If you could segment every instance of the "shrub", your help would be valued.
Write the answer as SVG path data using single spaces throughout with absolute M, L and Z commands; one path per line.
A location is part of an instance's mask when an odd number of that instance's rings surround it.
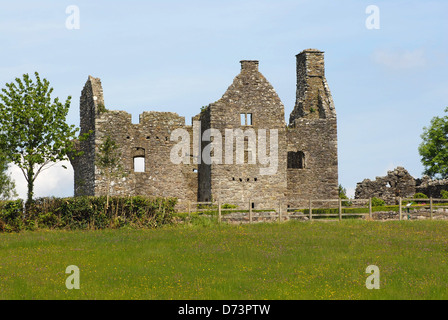
M 440 195 L 441 193 L 441 198 L 444 199 L 448 199 L 448 191 L 446 190 L 441 190 Z
M 120 228 L 126 226 L 138 228 L 154 228 L 164 224 L 171 223 L 177 198 L 152 198 L 139 196 L 129 197 L 110 197 L 108 206 L 106 206 L 106 196 L 94 197 L 50 198 L 39 198 L 33 201 L 24 215 L 23 210 L 23 201 L 12 201 L 0 202 L 0 231 L 19 231 L 23 229 L 31 230 L 42 229 L 66 229 L 70 230 L 81 229 L 93 229 Z
M 428 199 L 428 196 L 422 193 L 416 193 L 415 195 L 414 193 L 414 198 L 417 199 Z
M 22 213 L 23 213 L 23 200 L 15 200 L 13 201 L 0 201 L 0 231 L 9 232 L 19 231 L 22 229 L 23 225 Z
M 383 206 L 385 205 L 385 201 L 379 198 L 375 197 L 373 197 L 371 201 L 372 201 L 372 206 L 376 207 L 379 206 Z
M 229 204 L 226 203 L 222 205 L 221 208 L 224 209 L 231 209 L 239 207 L 236 205 Z

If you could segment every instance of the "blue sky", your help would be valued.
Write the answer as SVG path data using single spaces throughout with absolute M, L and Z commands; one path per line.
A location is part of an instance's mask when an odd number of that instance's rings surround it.
M 396 166 L 403 166 L 415 177 L 420 177 L 423 169 L 417 150 L 423 128 L 435 116 L 441 115 L 448 104 L 448 88 L 447 1 L 366 1 L 358 0 L 324 1 L 315 0 L 273 1 L 23 1 L 0 1 L 0 87 L 23 74 L 36 71 L 49 80 L 54 89 L 54 95 L 62 99 L 72 95 L 72 103 L 68 123 L 79 125 L 79 98 L 81 90 L 89 75 L 102 78 L 106 108 L 128 111 L 136 117 L 144 110 L 173 111 L 186 117 L 187 123 L 204 106 L 219 99 L 240 70 L 240 59 L 260 60 L 259 69 L 274 87 L 285 105 L 286 122 L 294 106 L 296 81 L 295 55 L 308 47 L 325 51 L 326 75 L 334 100 L 338 118 L 339 181 L 352 195 L 358 181 L 384 175 Z M 57 165 L 41 174 L 36 183 L 36 196 L 71 196 L 73 192 L 73 172 Z M 66 29 L 66 7 L 76 4 L 80 13 L 80 29 Z M 368 5 L 376 5 L 380 10 L 380 29 L 366 29 L 365 22 L 369 15 L 365 12 Z M 17 168 L 11 168 L 20 195 L 24 196 L 25 189 L 24 180 Z

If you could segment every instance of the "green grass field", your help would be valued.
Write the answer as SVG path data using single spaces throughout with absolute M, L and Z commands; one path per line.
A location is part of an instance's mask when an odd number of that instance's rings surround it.
M 283 299 L 448 299 L 448 221 L 400 221 L 380 222 L 347 220 L 340 222 L 297 222 L 243 225 L 218 225 L 211 223 L 170 226 L 153 230 L 55 231 L 24 232 L 17 234 L 0 234 L 0 299 Z M 68 275 L 64 271 L 71 264 L 80 268 L 80 289 L 68 290 L 64 284 Z M 377 265 L 380 271 L 380 289 L 367 290 L 365 284 L 368 275 L 365 271 L 368 265 Z

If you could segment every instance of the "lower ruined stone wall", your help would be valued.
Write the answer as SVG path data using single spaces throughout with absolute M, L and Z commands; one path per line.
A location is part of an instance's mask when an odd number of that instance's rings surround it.
M 357 185 L 355 192 L 355 199 L 364 199 L 376 197 L 384 200 L 388 204 L 396 204 L 398 197 L 407 198 L 412 198 L 417 193 L 422 193 L 429 197 L 437 198 L 441 198 L 441 190 L 448 190 L 448 179 L 432 180 L 427 177 L 423 177 L 422 179 L 416 179 L 411 176 L 406 169 L 402 167 L 398 167 L 393 170 L 389 171 L 385 177 L 378 177 L 374 180 L 366 179 L 359 183 Z
M 416 193 L 422 193 L 428 196 L 429 197 L 437 198 L 441 198 L 442 196 L 441 191 L 443 190 L 448 191 L 448 179 L 432 180 L 431 180 L 427 177 L 422 178 L 424 179 L 417 179 L 416 182 L 417 184 L 416 189 Z
M 357 184 L 355 192 L 355 199 L 366 199 L 376 197 L 384 200 L 386 204 L 390 204 L 391 205 L 396 204 L 396 199 L 399 197 L 412 197 L 416 191 L 416 180 L 409 174 L 407 170 L 402 167 L 398 167 L 395 169 L 387 172 L 387 175 L 383 177 L 378 177 L 373 181 L 368 178 Z

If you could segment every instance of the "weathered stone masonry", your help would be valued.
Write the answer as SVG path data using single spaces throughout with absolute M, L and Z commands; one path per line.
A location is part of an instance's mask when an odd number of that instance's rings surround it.
M 357 183 L 355 194 L 355 199 L 366 199 L 375 197 L 383 199 L 386 203 L 392 205 L 397 203 L 399 197 L 404 198 L 412 198 L 417 193 L 422 193 L 429 197 L 437 198 L 441 198 L 441 190 L 448 190 L 448 179 L 433 180 L 426 176 L 425 176 L 420 179 L 413 178 L 406 169 L 402 167 L 398 167 L 393 170 L 388 171 L 386 176 L 380 177 L 376 177 L 375 180 L 365 179 L 361 182 Z
M 251 149 L 247 148 L 249 141 L 245 138 L 245 164 L 229 163 L 208 163 L 173 164 L 170 159 L 170 151 L 177 142 L 170 140 L 171 133 L 178 128 L 187 129 L 190 135 L 190 159 L 198 152 L 193 149 L 194 142 L 193 127 L 185 124 L 185 118 L 170 112 L 142 112 L 139 124 L 133 124 L 129 113 L 122 111 L 107 111 L 104 107 L 103 93 L 100 79 L 90 76 L 81 94 L 80 105 L 80 119 L 81 133 L 92 132 L 88 140 L 79 142 L 78 147 L 85 153 L 80 157 L 71 159 L 75 174 L 75 195 L 101 195 L 106 193 L 106 181 L 95 166 L 95 156 L 101 144 L 108 135 L 118 144 L 122 159 L 122 166 L 127 175 L 114 180 L 111 185 L 111 195 L 146 195 L 178 197 L 180 201 L 207 201 L 219 199 L 228 203 L 247 205 L 251 200 L 253 208 L 277 208 L 280 200 L 290 205 L 296 205 L 296 200 L 338 198 L 337 126 L 335 108 L 325 77 L 323 52 L 309 48 L 297 55 L 297 87 L 295 107 L 290 116 L 288 126 L 285 121 L 284 106 L 272 86 L 258 70 L 258 61 L 248 60 L 241 61 L 241 70 L 222 97 L 202 110 L 192 119 L 201 124 L 201 135 L 209 128 L 217 129 L 222 135 L 224 144 L 226 129 L 254 130 L 257 134 L 259 129 L 267 129 L 268 155 L 272 147 L 269 143 L 270 130 L 278 130 L 278 161 L 276 170 L 273 174 L 261 175 L 259 170 L 270 166 L 257 161 L 250 163 Z M 144 160 L 144 172 L 135 172 L 134 159 Z M 203 149 L 210 141 L 199 141 L 198 145 Z M 236 159 L 236 143 L 233 147 L 233 159 Z M 222 158 L 226 156 L 223 149 Z

